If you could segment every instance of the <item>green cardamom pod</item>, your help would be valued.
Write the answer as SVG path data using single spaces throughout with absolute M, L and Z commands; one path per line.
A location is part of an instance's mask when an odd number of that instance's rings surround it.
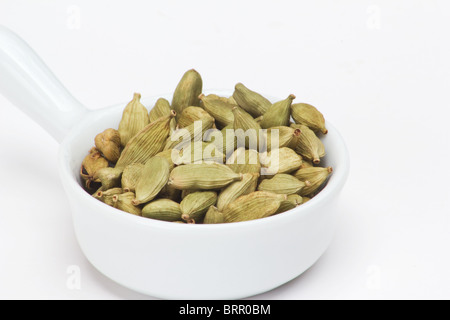
M 226 101 L 220 97 L 214 95 L 210 95 L 206 96 L 202 93 L 199 98 L 205 111 L 209 113 L 216 121 L 219 126 L 224 127 L 234 123 L 234 116 L 232 110 L 236 105 L 230 103 Z
M 285 126 L 278 126 L 267 129 L 266 138 L 266 149 L 269 153 L 273 148 L 271 143 L 274 143 L 274 149 L 279 148 L 287 147 L 293 149 L 298 145 L 300 137 L 301 132 L 300 130 Z M 278 146 L 275 145 L 278 144 Z
M 271 105 L 267 111 L 263 116 L 263 118 L 260 124 L 262 129 L 267 129 L 272 127 L 281 126 L 285 126 L 289 125 L 291 114 L 291 106 L 292 102 L 296 97 L 292 93 L 287 99 L 277 102 Z
M 209 207 L 215 205 L 217 201 L 217 193 L 212 191 L 198 191 L 188 195 L 181 201 L 180 206 L 182 214 L 182 219 L 186 221 L 195 220 L 195 222 L 200 222 L 203 218 Z
M 237 141 L 237 147 L 245 147 L 249 149 L 259 150 L 259 137 L 261 129 L 260 125 L 256 122 L 252 116 L 241 108 L 239 107 L 233 107 L 234 120 L 234 124 L 233 124 Z
M 282 201 L 277 213 L 281 213 L 295 208 L 303 203 L 303 198 L 297 194 L 291 194 L 293 195 L 288 195 L 286 200 Z
M 177 122 L 180 129 L 188 126 L 192 124 L 196 121 L 202 120 L 206 118 L 211 118 L 213 122 L 214 121 L 216 120 L 206 111 L 200 107 L 190 106 L 184 109 L 182 113 L 179 117 Z
M 170 104 L 168 100 L 163 98 L 159 98 L 156 102 L 153 108 L 150 110 L 149 117 L 150 122 L 154 122 L 160 118 L 170 116 L 171 114 L 171 108 Z M 175 130 L 176 128 L 176 119 L 172 118 L 170 122 L 170 126 L 171 132 Z
M 300 169 L 293 174 L 295 177 L 301 181 L 307 182 L 307 185 L 301 190 L 300 195 L 303 196 L 313 195 L 315 193 L 322 187 L 332 172 L 332 167 L 322 168 L 324 167 L 314 167 L 310 168 L 306 168 Z
M 204 218 L 203 223 L 206 224 L 217 224 L 224 223 L 224 217 L 223 213 L 219 211 L 217 207 L 213 206 L 210 206 Z
M 104 191 L 100 190 L 96 192 L 93 196 L 97 199 L 103 202 L 108 205 L 113 206 L 114 206 L 113 197 L 115 195 L 119 195 L 123 193 L 124 193 L 122 188 L 114 188 Z
M 135 206 L 142 204 L 147 203 L 154 199 L 167 183 L 168 181 L 170 170 L 170 165 L 168 161 L 164 158 L 160 157 L 153 157 L 147 162 L 142 170 L 141 175 L 136 185 L 136 198 L 133 202 Z
M 108 160 L 103 157 L 98 149 L 92 148 L 89 153 L 89 155 L 84 158 L 80 171 L 81 178 L 85 181 L 85 185 L 88 190 L 92 189 L 91 188 L 91 183 L 96 182 L 101 182 L 98 178 L 98 171 L 104 168 L 108 168 Z
M 265 98 L 261 95 L 245 87 L 242 83 L 237 83 L 234 90 L 233 97 L 239 106 L 254 117 L 259 117 L 265 114 L 272 104 L 269 100 Z
M 124 148 L 130 140 L 139 132 L 145 127 L 149 124 L 148 110 L 140 102 L 141 96 L 139 93 L 135 93 L 133 99 L 124 109 L 122 118 L 120 122 L 118 131 L 120 132 L 121 143 Z
M 264 191 L 271 192 L 279 194 L 299 194 L 305 186 L 304 182 L 291 175 L 287 174 L 275 174 L 272 178 L 263 180 L 258 187 L 258 191 Z
M 302 164 L 302 157 L 293 150 L 284 146 L 283 148 L 272 150 L 269 152 L 260 154 L 260 159 L 262 167 L 261 171 L 261 175 L 269 176 L 274 175 L 278 173 L 290 173 L 299 169 Z
M 259 174 L 244 173 L 242 180 L 234 182 L 222 190 L 219 195 L 217 201 L 217 207 L 219 211 L 222 211 L 227 205 L 235 200 L 239 197 L 250 193 L 255 191 L 257 183 L 259 176 Z
M 142 216 L 147 218 L 160 220 L 165 221 L 182 221 L 181 216 L 182 215 L 181 211 L 180 204 L 174 201 L 167 199 L 159 199 L 154 201 L 153 201 L 146 205 L 142 210 Z
M 230 184 L 234 181 L 242 180 L 242 174 L 235 173 L 235 172 L 225 165 L 216 163 L 208 164 L 201 163 L 203 164 L 189 164 L 176 167 L 172 170 L 169 180 L 169 184 L 175 188 L 181 190 L 189 189 L 204 190 L 211 190 L 220 189 Z
M 277 213 L 282 202 L 287 199 L 287 195 L 282 195 L 269 192 L 259 191 L 254 192 L 240 197 L 228 205 L 226 207 L 223 211 L 225 222 L 236 222 L 253 220 L 267 217 Z
M 261 171 L 261 165 L 259 157 L 259 153 L 253 149 L 247 150 L 241 147 L 236 150 L 227 160 L 226 165 L 230 168 L 237 173 L 254 173 L 259 174 Z
M 297 124 L 301 124 L 306 126 L 310 128 L 311 130 L 325 134 L 329 131 L 326 129 L 324 117 L 322 113 L 318 111 L 315 107 L 309 104 L 303 103 L 298 103 L 296 104 L 292 104 L 291 109 L 291 113 L 293 118 Z
M 113 163 L 116 163 L 120 156 L 121 152 L 121 140 L 119 131 L 112 129 L 108 129 L 103 132 L 99 134 L 95 138 L 95 144 L 97 148 L 103 155 L 106 159 Z
M 201 76 L 196 70 L 192 69 L 185 73 L 180 81 L 177 86 L 173 95 L 172 104 L 172 109 L 176 111 L 178 115 L 177 118 L 181 115 L 185 107 L 192 106 L 199 106 L 200 102 L 198 98 L 202 91 L 203 82 Z
M 300 138 L 297 145 L 295 149 L 296 152 L 301 155 L 308 160 L 312 161 L 315 164 L 320 164 L 320 158 L 325 157 L 325 148 L 322 142 L 311 129 L 304 125 L 291 125 L 291 127 L 297 128 L 301 130 Z
M 152 122 L 131 139 L 123 151 L 117 163 L 116 167 L 124 168 L 130 164 L 139 163 L 145 164 L 148 160 L 163 150 L 165 144 L 170 132 L 170 122 L 173 117 L 175 117 L 175 113 L 173 110 L 172 113 L 168 116 L 160 118 L 154 122 Z
M 125 192 L 135 192 L 135 190 L 137 182 L 141 176 L 144 165 L 140 163 L 137 163 L 129 165 L 124 169 L 121 180 L 122 186 Z
M 101 182 L 102 186 L 101 190 L 107 190 L 119 187 L 121 186 L 121 180 L 123 172 L 123 168 L 113 168 L 107 167 L 109 168 L 104 168 L 99 170 L 96 175 L 96 179 L 97 179 Z
M 180 149 L 172 149 L 172 156 L 173 162 L 177 165 L 202 162 L 202 161 L 209 162 L 213 162 L 224 163 L 225 159 L 225 155 L 213 144 L 200 141 L 196 141 L 184 146 Z
M 183 146 L 188 144 L 194 141 L 203 141 L 203 136 L 207 130 L 211 129 L 214 123 L 214 118 L 204 118 L 204 119 L 196 121 L 184 128 L 180 128 L 176 130 L 167 138 L 165 143 L 164 150 L 173 149 L 179 149 Z
M 141 216 L 141 208 L 134 205 L 133 202 L 134 197 L 135 199 L 135 194 L 131 192 L 130 192 L 118 195 L 114 195 L 112 198 L 113 202 L 113 207 L 126 212 L 137 216 Z

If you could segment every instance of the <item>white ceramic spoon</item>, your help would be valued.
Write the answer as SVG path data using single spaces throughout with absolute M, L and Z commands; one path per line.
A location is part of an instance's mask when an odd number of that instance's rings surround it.
M 336 200 L 347 179 L 349 168 L 348 153 L 344 142 L 335 128 L 327 122 L 329 132 L 323 139 L 327 151 L 326 164 L 334 168 L 334 172 L 327 185 L 317 196 L 307 203 L 287 212 L 267 218 L 252 221 L 217 225 L 187 225 L 165 222 L 137 217 L 110 207 L 93 198 L 82 189 L 79 172 L 82 160 L 92 146 L 95 135 L 107 128 L 117 128 L 125 105 L 120 105 L 97 111 L 90 111 L 79 103 L 64 87 L 24 41 L 4 27 L 0 27 L 0 92 L 42 126 L 61 144 L 59 156 L 59 171 L 72 211 L 73 223 L 78 241 L 87 259 L 103 274 L 120 284 L 138 292 L 165 299 L 236 299 L 258 294 L 282 285 L 301 274 L 315 263 L 328 247 L 332 239 L 339 210 L 336 206 Z M 141 100 L 147 107 L 153 106 L 158 97 Z M 172 96 L 165 95 L 169 102 Z

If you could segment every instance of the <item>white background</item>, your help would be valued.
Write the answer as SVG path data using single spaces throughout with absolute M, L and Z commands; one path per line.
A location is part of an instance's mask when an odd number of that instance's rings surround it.
M 257 91 L 282 98 L 293 92 L 299 101 L 308 102 L 318 107 L 344 136 L 351 154 L 351 173 L 341 197 L 342 213 L 334 241 L 329 249 L 313 268 L 288 284 L 254 298 L 271 299 L 450 299 L 450 187 L 449 152 L 450 78 L 450 3 L 445 1 L 359 1 L 353 0 L 331 1 L 134 1 L 0 0 L 0 23 L 15 31 L 31 45 L 72 93 L 86 106 L 95 109 L 131 99 L 135 91 L 147 96 L 173 91 L 183 72 L 193 67 L 201 73 L 206 88 L 232 89 L 238 81 Z M 149 299 L 114 283 L 95 270 L 83 256 L 74 236 L 69 208 L 56 168 L 58 144 L 45 132 L 0 94 L 0 299 Z M 73 265 L 80 270 L 80 291 L 67 285 Z

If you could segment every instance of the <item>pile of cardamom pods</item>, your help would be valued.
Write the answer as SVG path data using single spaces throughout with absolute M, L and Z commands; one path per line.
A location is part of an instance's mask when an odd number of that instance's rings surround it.
M 231 97 L 224 97 L 213 94 L 203 95 L 203 82 L 199 73 L 190 69 L 183 76 L 175 90 L 172 101 L 160 98 L 149 112 L 140 101 L 141 95 L 137 93 L 125 108 L 118 129 L 107 129 L 95 137 L 95 145 L 83 161 L 80 174 L 87 192 L 106 204 L 129 213 L 147 218 L 179 223 L 202 224 L 229 223 L 263 218 L 290 210 L 310 200 L 323 188 L 332 171 L 332 167 L 320 167 L 321 160 L 325 155 L 325 149 L 320 137 L 327 133 L 324 117 L 315 107 L 305 103 L 292 104 L 295 96 L 291 94 L 284 100 L 273 103 L 261 95 L 238 83 Z

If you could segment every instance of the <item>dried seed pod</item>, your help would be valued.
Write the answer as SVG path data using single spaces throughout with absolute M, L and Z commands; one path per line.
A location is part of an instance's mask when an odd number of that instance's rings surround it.
M 209 162 L 213 162 L 224 163 L 225 157 L 223 153 L 213 144 L 200 141 L 196 141 L 184 146 L 180 149 L 172 149 L 172 157 L 174 164 L 178 165 L 194 163 L 203 162 L 201 161 Z
M 121 142 L 120 135 L 119 131 L 112 129 L 108 129 L 103 132 L 99 134 L 95 137 L 95 144 L 97 148 L 103 155 L 106 159 L 113 163 L 116 163 L 120 156 L 121 150 Z
M 133 199 L 135 198 L 135 194 L 131 192 L 130 192 L 118 195 L 114 195 L 112 198 L 113 204 L 114 207 L 118 209 L 137 216 L 141 216 L 141 208 L 134 205 L 133 204 Z
M 103 202 L 108 205 L 113 206 L 114 206 L 113 197 L 115 195 L 119 195 L 123 193 L 124 193 L 122 188 L 114 188 L 104 191 L 100 190 L 96 192 L 93 196 L 97 199 Z
M 136 185 L 136 198 L 133 202 L 135 206 L 142 204 L 147 203 L 154 199 L 162 189 L 167 184 L 169 176 L 170 170 L 170 165 L 168 161 L 164 158 L 160 157 L 153 157 L 147 162 L 142 170 L 141 175 Z
M 200 101 L 201 100 L 203 108 L 215 119 L 217 123 L 220 127 L 224 127 L 234 123 L 234 116 L 232 110 L 232 108 L 236 106 L 235 104 L 231 104 L 220 97 L 214 95 L 210 95 L 206 96 L 202 93 L 199 97 Z
M 141 96 L 139 93 L 135 93 L 132 101 L 125 107 L 121 121 L 119 125 L 119 131 L 121 140 L 121 144 L 124 148 L 130 140 L 139 132 L 145 127 L 149 124 L 148 110 L 140 102 Z
M 286 200 L 282 201 L 280 207 L 277 212 L 278 213 L 286 212 L 287 211 L 293 209 L 303 203 L 303 198 L 297 194 L 291 194 L 293 195 L 288 195 Z
M 203 118 L 205 119 L 199 120 L 184 128 L 181 128 L 175 131 L 167 138 L 165 143 L 164 150 L 172 149 L 176 148 L 180 149 L 181 147 L 190 143 L 193 141 L 202 141 L 203 136 L 206 131 L 212 128 L 214 122 L 214 118 Z
M 154 106 L 150 111 L 149 116 L 150 123 L 154 122 L 160 118 L 168 116 L 171 114 L 171 108 L 170 104 L 167 100 L 163 98 L 159 98 L 156 102 Z M 171 132 L 175 130 L 176 128 L 176 122 L 175 118 L 172 118 L 170 122 L 170 126 Z
M 302 204 L 303 204 L 311 200 L 311 198 L 307 197 L 302 197 L 303 201 Z
M 254 117 L 259 117 L 265 114 L 272 104 L 272 103 L 261 95 L 251 90 L 250 90 L 241 83 L 235 85 L 235 90 L 232 96 L 239 106 Z
M 255 191 L 258 179 L 260 174 L 245 173 L 242 180 L 234 182 L 222 190 L 219 195 L 217 201 L 217 210 L 221 211 L 230 203 L 237 199 L 239 197 L 250 193 Z
M 209 164 L 205 164 L 189 164 L 180 166 L 173 169 L 170 175 L 169 184 L 175 188 L 181 190 L 189 189 L 204 190 L 213 190 L 222 188 L 228 185 L 234 181 L 242 180 L 242 174 L 235 173 L 225 165 L 216 163 Z
M 135 192 L 135 187 L 136 189 L 137 182 L 141 176 L 144 165 L 140 163 L 137 163 L 129 165 L 124 169 L 121 180 L 122 188 L 123 188 L 125 192 Z
M 203 223 L 206 224 L 217 224 L 224 223 L 224 217 L 223 213 L 219 211 L 217 207 L 213 206 L 210 206 L 204 218 Z
M 160 118 L 147 126 L 131 139 L 123 151 L 117 163 L 116 167 L 124 168 L 130 164 L 139 163 L 145 164 L 152 157 L 162 151 L 170 132 L 170 122 L 173 117 L 175 117 L 175 113 L 173 110 L 170 115 L 165 117 Z
M 97 179 L 101 182 L 102 186 L 101 190 L 107 190 L 115 188 L 120 187 L 123 170 L 122 168 L 113 168 L 107 167 L 109 168 L 104 168 L 98 171 L 96 175 Z
M 188 195 L 195 192 L 199 191 L 201 190 L 196 190 L 190 189 L 192 190 L 186 189 L 185 190 L 181 190 L 181 199 L 183 199 Z
M 179 127 L 182 128 L 186 127 L 192 124 L 196 121 L 202 120 L 206 118 L 211 118 L 214 122 L 214 118 L 206 111 L 200 107 L 190 106 L 185 108 L 179 117 L 177 122 Z
M 295 151 L 286 147 L 276 149 L 271 151 L 271 152 L 260 154 L 260 159 L 262 167 L 261 171 L 261 175 L 274 175 L 278 173 L 290 173 L 299 169 L 302 163 L 302 157 L 298 155 Z
M 193 69 L 191 69 L 185 73 L 180 81 L 177 86 L 174 93 L 172 101 L 172 108 L 176 111 L 178 115 L 181 115 L 185 107 L 192 106 L 200 106 L 198 97 L 201 93 L 203 84 L 202 79 L 199 73 Z
M 254 173 L 259 174 L 261 171 L 261 164 L 259 158 L 259 153 L 254 150 L 247 150 L 244 148 L 239 148 L 227 159 L 226 164 L 227 166 L 237 173 Z
M 325 157 L 325 148 L 322 142 L 316 135 L 313 131 L 306 126 L 302 125 L 291 125 L 291 127 L 297 128 L 301 130 L 300 138 L 298 143 L 295 149 L 296 152 L 301 155 L 308 160 L 311 160 L 315 164 L 320 164 L 320 158 Z
M 300 169 L 305 168 L 307 168 L 314 167 L 313 163 L 311 161 L 304 159 L 302 159 L 302 166 L 301 164 Z
M 264 191 L 271 192 L 279 194 L 299 194 L 305 186 L 304 182 L 291 175 L 287 174 L 276 174 L 270 179 L 266 179 L 261 182 L 258 187 L 258 191 Z
M 251 149 L 258 150 L 259 146 L 259 137 L 261 129 L 260 125 L 257 123 L 251 115 L 239 107 L 232 108 L 234 116 L 234 121 L 233 125 L 237 139 L 237 147 L 246 147 L 247 149 Z M 238 130 L 241 129 L 242 131 Z
M 158 198 L 169 199 L 176 202 L 180 202 L 182 200 L 181 197 L 181 190 L 180 190 L 173 188 L 173 186 L 165 184 L 167 185 L 163 187 L 163 188 L 158 195 Z
M 228 205 L 223 211 L 225 222 L 236 222 L 254 220 L 270 216 L 277 213 L 282 202 L 287 199 L 287 195 L 282 195 L 269 192 L 259 191 L 254 192 L 240 197 Z
M 197 222 L 201 221 L 209 207 L 215 205 L 217 201 L 217 193 L 212 191 L 198 191 L 188 195 L 181 201 L 180 206 L 182 214 L 181 216 L 183 220 L 187 221 L 191 220 L 195 220 Z
M 310 168 L 304 168 L 297 171 L 293 174 L 295 177 L 301 181 L 308 182 L 306 186 L 301 190 L 300 195 L 303 196 L 312 195 L 323 186 L 327 179 L 333 171 L 331 167 L 324 168 L 322 167 L 314 167 Z
M 108 161 L 101 155 L 100 151 L 95 148 L 92 148 L 89 153 L 89 155 L 85 157 L 83 161 L 81 166 L 80 173 L 81 178 L 85 181 L 85 185 L 87 189 L 91 189 L 91 182 L 101 182 L 98 178 L 98 171 L 109 166 Z
M 285 126 L 276 126 L 278 127 L 273 127 L 267 130 L 266 137 L 266 149 L 269 153 L 272 149 L 272 143 L 278 143 L 278 146 L 275 146 L 275 149 L 278 148 L 288 147 L 292 149 L 298 144 L 300 138 L 301 130 Z M 275 136 L 276 130 L 278 130 L 278 134 Z
M 156 156 L 165 158 L 169 163 L 170 165 L 170 172 L 175 166 L 175 165 L 172 158 L 172 150 L 174 149 L 170 149 L 162 151 L 155 155 Z
M 167 199 L 159 199 L 154 201 L 153 201 L 146 205 L 142 210 L 142 216 L 148 218 L 160 220 L 165 221 L 182 221 L 181 216 L 182 215 L 181 211 L 180 204 L 174 201 Z
M 301 124 L 306 126 L 310 128 L 311 130 L 325 134 L 329 131 L 326 129 L 324 116 L 313 106 L 309 104 L 303 103 L 298 103 L 296 104 L 292 104 L 291 109 L 291 113 L 293 118 L 297 124 Z
M 272 127 L 281 126 L 285 126 L 289 125 L 291 113 L 291 106 L 292 102 L 296 97 L 292 93 L 287 99 L 277 102 L 271 105 L 267 111 L 263 116 L 263 118 L 260 124 L 262 129 L 267 129 Z
M 228 126 L 220 130 L 216 129 L 212 129 L 207 131 L 204 136 L 204 141 L 209 142 L 213 145 L 226 156 L 230 155 L 236 148 L 236 144 L 237 140 L 234 134 L 234 129 Z

